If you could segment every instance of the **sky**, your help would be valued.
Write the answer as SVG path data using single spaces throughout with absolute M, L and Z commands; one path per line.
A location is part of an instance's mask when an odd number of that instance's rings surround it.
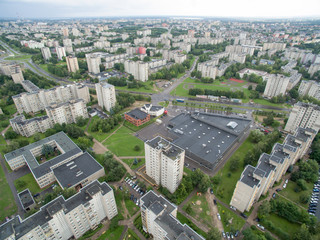
M 0 18 L 63 18 L 86 17 L 107 17 L 130 16 L 196 16 L 219 17 L 233 17 L 256 18 L 288 18 L 311 17 L 320 17 L 320 0 L 0 0 Z

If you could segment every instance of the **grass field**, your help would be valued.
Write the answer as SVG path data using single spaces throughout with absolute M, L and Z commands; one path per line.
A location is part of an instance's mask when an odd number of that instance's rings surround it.
M 143 156 L 144 154 L 144 142 L 139 139 L 133 135 L 131 135 L 135 133 L 133 131 L 124 126 L 122 126 L 119 130 L 104 142 L 104 145 L 112 152 L 116 155 L 119 156 Z M 135 152 L 134 148 L 136 145 L 139 146 L 140 150 Z
M 177 218 L 182 224 L 186 224 L 199 234 L 205 238 L 207 238 L 207 236 L 206 232 L 205 232 L 199 228 L 190 220 L 182 214 L 179 212 L 177 212 Z
M 44 190 L 42 188 L 41 190 L 34 178 L 32 174 L 33 173 L 30 173 L 20 178 L 15 180 L 14 183 L 14 184 L 16 188 L 17 192 L 21 192 L 23 190 L 28 188 L 32 194 L 33 195 L 42 191 Z M 20 180 L 21 180 L 25 182 L 26 184 L 25 186 L 21 187 L 18 186 L 17 181 Z
M 98 132 L 95 132 L 91 131 L 91 126 L 93 125 L 94 121 L 98 121 L 96 120 L 101 119 L 97 116 L 94 116 L 91 121 L 88 128 L 88 133 L 92 136 L 97 140 L 100 142 L 107 138 L 108 136 L 118 129 L 120 125 L 115 126 L 112 130 L 107 133 L 96 131 Z
M 129 228 L 124 239 L 127 240 L 140 240 L 140 239 L 137 235 L 133 230 Z
M 139 209 L 139 208 L 133 201 L 128 199 L 129 200 L 125 200 L 125 204 L 128 211 L 131 216 L 133 216 Z
M 225 232 L 230 232 L 230 231 L 234 232 L 241 229 L 245 223 L 245 220 L 240 217 L 235 213 L 229 209 L 222 205 L 218 203 L 218 209 L 224 229 Z
M 119 240 L 124 229 L 124 226 L 118 226 L 117 228 L 113 230 L 109 229 L 97 238 L 97 240 Z
M 233 194 L 233 192 L 237 182 L 238 181 L 243 170 L 243 163 L 244 157 L 247 152 L 248 151 L 254 147 L 249 138 L 247 138 L 232 156 L 227 162 L 223 168 L 216 174 L 216 176 L 220 176 L 221 180 L 219 184 L 213 188 L 214 191 L 217 197 L 222 201 L 227 204 L 229 204 Z M 233 157 L 237 157 L 240 161 L 238 170 L 234 171 L 235 172 L 230 172 L 230 161 Z
M 286 188 L 282 190 L 282 191 L 277 194 L 282 195 L 294 202 L 301 206 L 305 208 L 308 208 L 308 204 L 304 204 L 300 203 L 299 198 L 301 194 L 305 194 L 306 193 L 310 195 L 311 195 L 313 187 L 313 183 L 307 183 L 307 187 L 308 189 L 304 191 L 299 192 L 295 192 L 294 190 L 297 185 L 295 182 L 291 181 L 289 181 Z
M 5 58 L 5 60 L 14 60 L 19 61 L 19 60 L 21 61 L 28 60 L 33 56 L 31 55 L 20 55 L 18 56 L 14 56 Z
M 185 206 L 184 204 L 183 210 L 186 211 L 187 206 L 190 204 L 192 210 L 190 214 L 189 214 L 200 222 L 201 222 L 209 227 L 210 227 L 214 224 L 213 221 L 212 217 L 210 214 L 209 204 L 208 203 L 204 194 L 203 194 L 200 196 L 194 195 L 189 201 Z
M 12 215 L 17 212 L 17 208 L 13 195 L 6 179 L 4 171 L 0 165 L 0 221 L 3 221 L 8 215 L 8 217 Z
M 139 168 L 143 165 L 145 164 L 145 160 L 143 157 L 139 163 L 139 158 L 138 160 L 137 158 L 138 162 L 137 164 L 132 164 L 134 163 L 134 159 L 123 159 L 123 160 L 130 168 L 134 170 Z

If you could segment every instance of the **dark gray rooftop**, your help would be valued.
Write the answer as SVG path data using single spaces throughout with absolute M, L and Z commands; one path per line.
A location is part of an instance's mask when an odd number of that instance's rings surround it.
M 23 156 L 27 164 L 36 177 L 39 177 L 46 173 L 50 171 L 50 167 L 67 158 L 83 151 L 63 132 L 60 132 L 53 135 L 43 139 L 37 142 L 33 143 L 4 155 L 6 160 L 6 161 L 10 162 L 10 160 L 14 159 L 19 156 Z M 33 148 L 46 144 L 52 141 L 54 141 L 62 148 L 65 153 L 62 154 L 44 163 L 40 164 L 38 162 L 31 152 Z
M 270 173 L 270 172 L 275 170 L 276 167 L 270 163 L 270 157 L 272 157 L 268 154 L 264 153 L 260 156 L 260 160 L 259 158 L 257 169 L 259 169 L 263 171 L 264 171 L 265 175 L 263 176 L 268 177 Z
M 66 163 L 58 167 L 53 169 L 54 174 L 58 181 L 63 187 L 63 188 L 67 188 L 72 187 L 80 183 L 84 180 L 90 176 L 103 168 L 88 152 L 85 153 Z
M 174 159 L 185 150 L 173 144 L 159 136 L 158 136 L 153 139 L 146 142 L 149 145 L 154 148 L 161 149 L 163 153 L 163 154 L 172 159 Z
M 169 213 L 170 213 L 177 207 L 162 196 L 155 194 L 152 190 L 148 192 L 139 200 L 143 201 L 143 205 L 145 208 L 149 208 L 153 203 L 157 202 L 162 205 L 166 205 L 166 208 Z
M 260 180 L 257 179 L 253 177 L 253 172 L 254 174 L 255 167 L 251 166 L 252 165 L 247 165 L 245 169 L 242 173 L 242 175 L 240 181 L 244 183 L 252 188 L 260 183 Z
M 33 198 L 29 190 L 30 189 L 26 189 L 22 191 L 23 192 L 18 193 L 18 196 L 23 207 L 25 209 L 29 207 L 35 203 Z
M 283 163 L 285 159 L 286 158 L 290 155 L 286 153 L 283 150 L 283 145 L 279 143 L 276 143 L 273 147 L 272 151 L 272 155 L 273 155 L 279 158 L 280 159 L 282 159 L 278 162 Z
M 145 120 L 143 119 L 147 118 L 148 114 L 142 111 L 138 108 L 134 109 L 131 111 L 127 113 L 126 114 L 133 118 L 137 119 L 138 120 Z
M 244 131 L 249 125 L 251 121 L 243 118 L 231 117 L 214 114 L 198 113 L 186 114 L 182 113 L 174 118 L 169 122 L 169 127 L 172 127 L 170 131 L 172 133 L 176 136 L 173 143 L 186 150 L 186 154 L 190 153 L 199 157 L 212 164 L 216 162 L 224 153 L 228 149 L 233 145 L 236 140 Z M 235 128 L 232 128 L 227 126 L 229 122 L 234 122 L 238 124 Z
M 92 198 L 88 191 L 90 189 L 93 187 L 102 191 L 103 196 L 104 195 L 112 190 L 106 182 L 101 183 L 97 181 L 95 181 L 82 188 L 77 194 L 66 200 L 61 196 L 55 199 L 44 206 L 36 213 L 23 220 L 18 217 L 16 217 L 10 221 L 0 226 L 0 240 L 4 240 L 8 236 L 9 236 L 13 233 L 15 234 L 15 238 L 18 239 L 33 229 L 37 226 L 41 226 L 45 224 L 52 219 L 52 215 L 61 210 L 67 213 L 71 211 L 75 208 L 82 204 L 89 202 Z
M 37 121 L 41 121 L 49 118 L 48 116 L 44 116 L 36 117 L 29 119 L 25 119 L 24 115 L 18 115 L 12 119 L 10 119 L 10 122 L 13 122 L 17 124 L 24 125 L 31 123 L 29 122 Z

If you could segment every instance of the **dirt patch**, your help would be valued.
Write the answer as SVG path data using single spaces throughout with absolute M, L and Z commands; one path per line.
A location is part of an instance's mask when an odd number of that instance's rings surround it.
M 201 205 L 201 201 L 199 200 L 197 200 L 196 203 L 198 206 Z
M 107 151 L 99 145 L 100 144 L 94 143 L 93 148 L 94 152 L 97 154 L 103 154 Z

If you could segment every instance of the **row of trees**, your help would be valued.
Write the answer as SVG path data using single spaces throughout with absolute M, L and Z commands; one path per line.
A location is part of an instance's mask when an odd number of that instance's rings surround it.
M 113 129 L 114 127 L 118 125 L 121 120 L 121 116 L 119 115 L 114 115 L 116 116 L 112 116 L 106 119 L 96 119 L 92 122 L 91 127 L 91 131 L 94 132 L 102 132 L 106 133 Z
M 24 78 L 29 80 L 35 84 L 37 86 L 42 89 L 46 89 L 51 88 L 57 85 L 56 84 L 54 81 L 53 81 L 39 75 L 38 75 L 30 70 L 28 69 L 27 68 L 24 72 Z
M 185 68 L 183 64 L 173 64 L 169 69 L 167 68 L 163 68 L 157 72 L 150 75 L 150 80 L 163 79 L 172 80 L 170 79 L 174 78 L 178 77 L 179 74 L 184 73 L 185 73 Z
M 113 154 L 110 152 L 106 152 L 103 157 L 102 165 L 103 165 L 106 171 L 106 175 L 101 179 L 107 182 L 112 182 L 119 181 L 123 176 L 126 172 L 126 171 L 123 165 L 113 158 Z
M 198 88 L 191 88 L 193 89 L 189 89 L 189 95 L 195 96 L 198 95 L 205 95 L 220 96 L 224 96 L 228 98 L 239 98 L 243 99 L 246 98 L 246 97 L 243 91 L 237 91 L 219 90 L 202 89 Z

